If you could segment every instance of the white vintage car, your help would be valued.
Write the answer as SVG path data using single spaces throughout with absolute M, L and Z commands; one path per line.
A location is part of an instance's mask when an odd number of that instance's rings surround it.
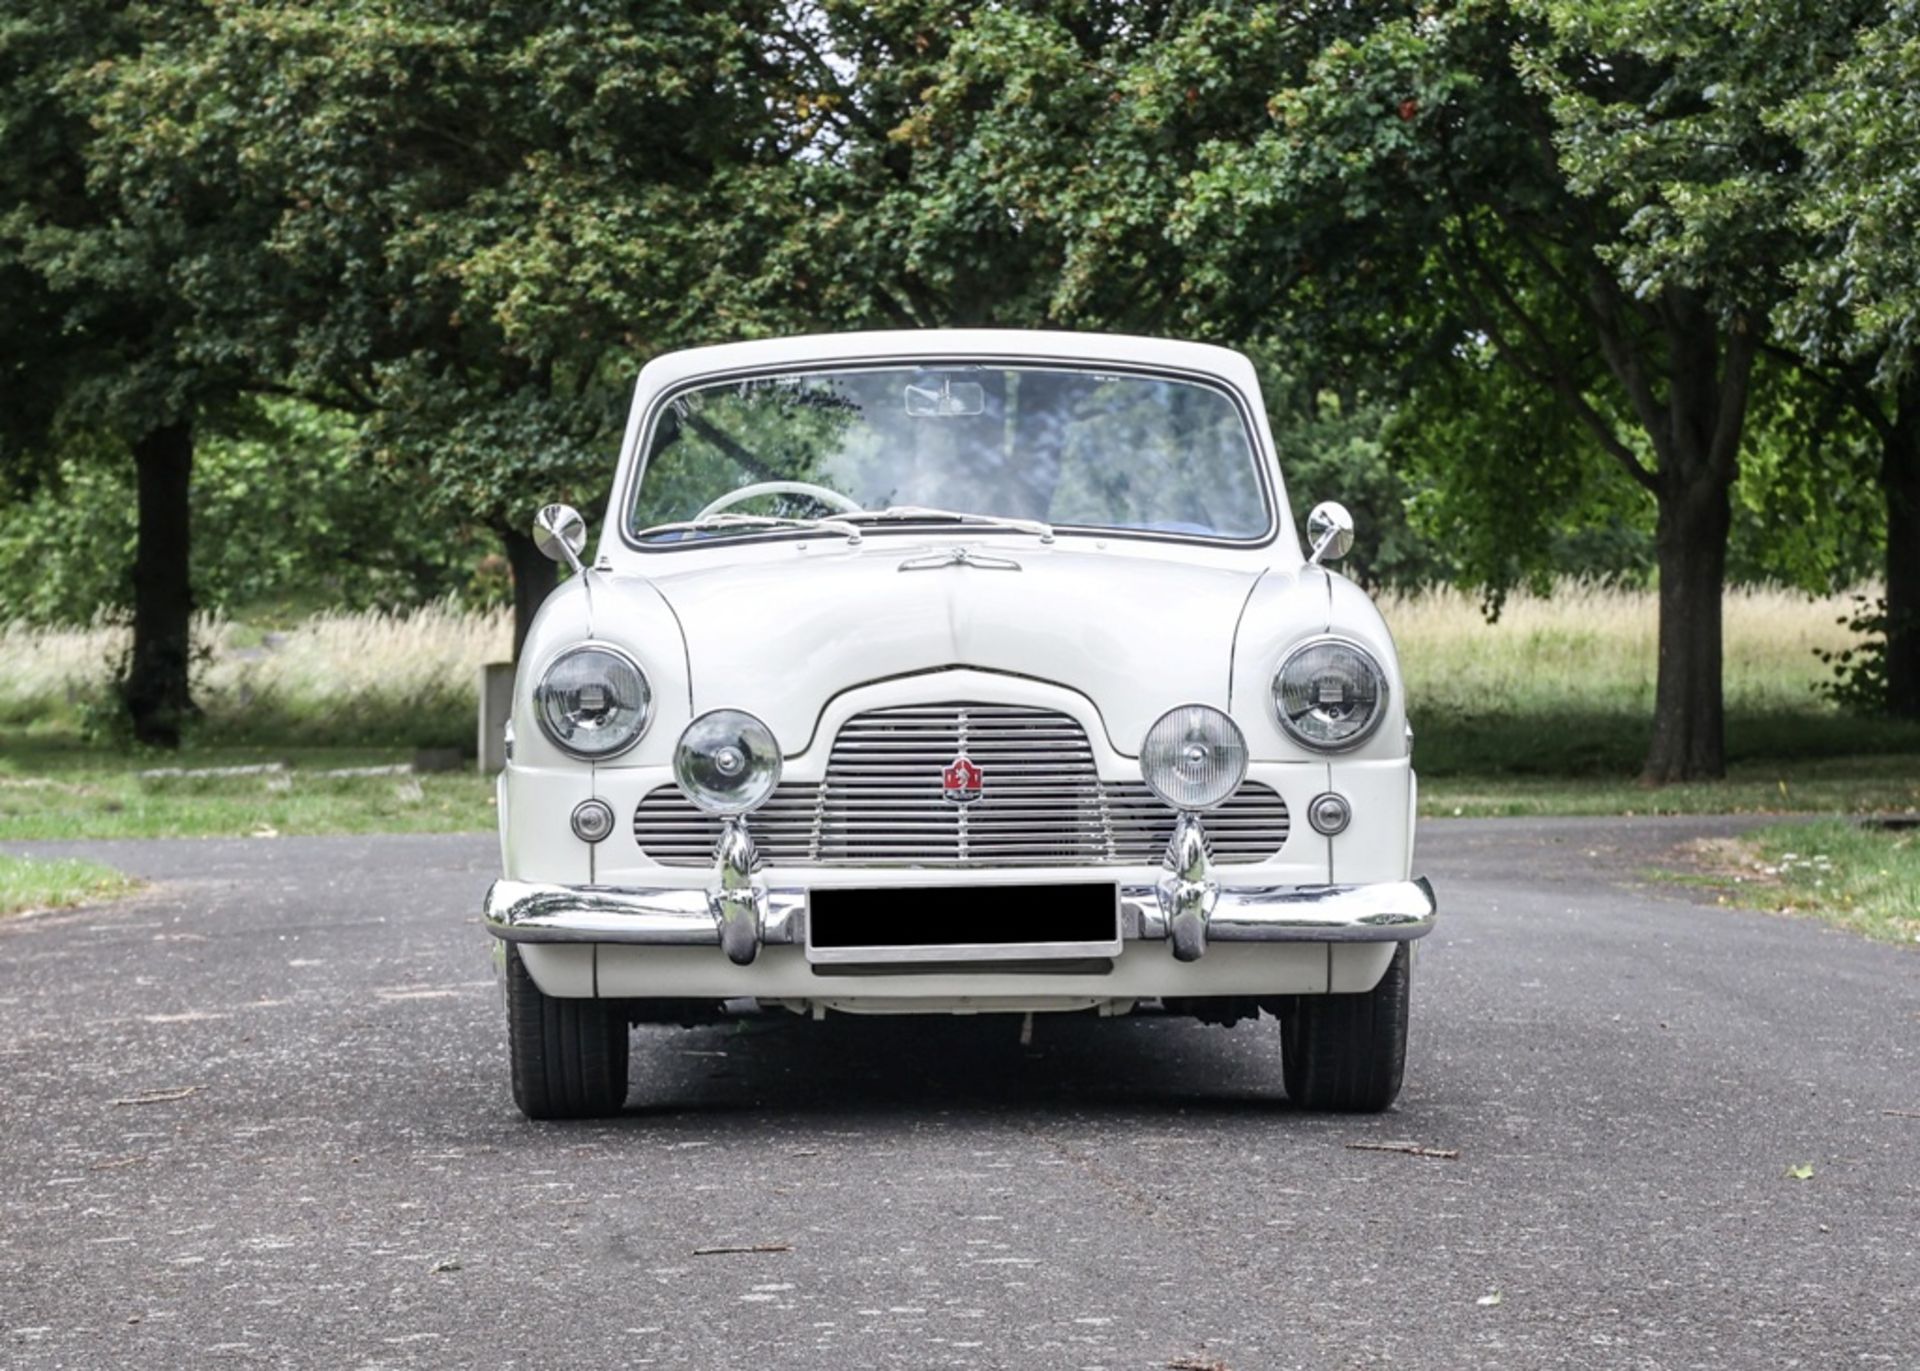
M 744 1002 L 800 1014 L 1167 1012 L 1227 1025 L 1265 1011 L 1280 1019 L 1285 1090 L 1305 1109 L 1382 1110 L 1402 1085 L 1413 945 L 1436 917 L 1432 887 L 1410 873 L 1416 798 L 1401 680 L 1389 631 L 1366 594 L 1325 566 L 1350 547 L 1352 522 L 1337 504 L 1315 509 L 1304 554 L 1290 515 L 1254 368 L 1237 352 L 1136 337 L 1005 331 L 927 331 L 802 337 L 679 351 L 641 372 L 600 542 L 590 562 L 582 517 L 561 505 L 540 512 L 537 539 L 575 572 L 544 604 L 522 652 L 498 797 L 504 872 L 484 903 L 507 993 L 514 1098 L 530 1118 L 605 1116 L 626 1101 L 630 1024 L 705 1022 Z

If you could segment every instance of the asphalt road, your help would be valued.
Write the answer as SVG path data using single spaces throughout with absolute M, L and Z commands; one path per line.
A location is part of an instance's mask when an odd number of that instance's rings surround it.
M 1418 960 L 1408 1084 L 1396 1112 L 1371 1120 L 1300 1115 L 1283 1099 L 1276 1026 L 1042 1019 L 1027 1049 L 1013 1020 L 753 1020 L 723 1029 L 637 1031 L 630 1112 L 607 1125 L 525 1124 L 508 1099 L 503 1019 L 474 913 L 495 857 L 485 837 L 95 843 L 84 849 L 156 883 L 116 907 L 0 924 L 0 1366 L 664 1366 L 701 1368 L 1920 1367 L 1920 960 L 1813 924 L 1709 907 L 1639 879 L 1669 845 L 1726 821 L 1434 822 L 1420 843 L 1446 914 Z M 1393 1139 L 1460 1151 L 1453 1161 L 1347 1147 Z M 759 1243 L 784 1250 L 701 1256 L 695 1248 Z

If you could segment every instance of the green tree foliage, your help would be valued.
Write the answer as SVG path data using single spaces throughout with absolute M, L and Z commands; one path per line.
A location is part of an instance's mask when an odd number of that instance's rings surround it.
M 1715 775 L 1724 768 L 1718 609 L 1756 355 L 1800 237 L 1792 215 L 1792 150 L 1755 100 L 1728 98 L 1732 81 L 1763 60 L 1790 89 L 1809 81 L 1849 40 L 1846 13 L 1646 0 L 1606 5 L 1476 0 L 1441 11 L 1380 6 L 1361 35 L 1327 43 L 1300 82 L 1272 90 L 1270 127 L 1210 155 L 1175 223 L 1177 238 L 1203 257 L 1193 282 L 1212 300 L 1233 295 L 1265 259 L 1292 263 L 1298 281 L 1275 283 L 1373 327 L 1404 364 L 1429 425 L 1458 414 L 1443 466 L 1429 464 L 1489 538 L 1550 532 L 1534 511 L 1561 510 L 1593 485 L 1598 460 L 1653 498 L 1662 596 L 1661 669 L 1649 779 Z M 1524 569 L 1488 542 L 1468 555 L 1476 573 L 1495 579 Z M 1491 421 L 1468 442 L 1468 416 Z
M 1423 492 L 1404 456 L 1389 449 L 1396 411 L 1390 402 L 1356 386 L 1340 387 L 1328 384 L 1309 366 L 1289 362 L 1283 352 L 1257 348 L 1253 354 L 1268 408 L 1270 424 L 1296 526 L 1304 528 L 1312 506 L 1322 500 L 1335 499 L 1348 507 L 1362 533 L 1340 570 L 1365 585 L 1409 588 L 1452 581 L 1459 575 L 1458 551 L 1449 539 L 1435 536 L 1422 523 Z
M 158 113 L 148 133 L 156 163 L 180 162 L 208 143 L 231 151 L 225 171 L 236 196 L 275 207 L 268 247 L 281 292 L 270 308 L 294 385 L 361 414 L 361 452 L 393 477 L 418 518 L 477 522 L 504 538 L 516 573 L 521 632 L 553 575 L 524 532 L 536 507 L 557 497 L 601 507 L 633 372 L 654 352 L 738 331 L 710 283 L 713 242 L 737 216 L 735 171 L 758 141 L 772 137 L 767 97 L 756 78 L 770 4 L 592 4 L 561 9 L 424 0 L 307 8 L 244 0 L 217 8 L 210 32 L 189 51 L 144 64 L 132 79 Z
M 1774 316 L 1787 346 L 1858 414 L 1879 447 L 1878 477 L 1884 494 L 1886 598 L 1860 618 L 1878 634 L 1877 650 L 1844 665 L 1853 674 L 1841 684 L 1847 699 L 1876 700 L 1895 714 L 1920 719 L 1920 234 L 1920 102 L 1920 7 L 1909 1 L 1878 6 L 1859 31 L 1855 48 L 1788 101 L 1776 101 L 1769 120 L 1793 139 L 1806 161 L 1794 209 L 1813 246 L 1788 268 L 1795 289 Z
M 1167 224 L 1208 140 L 1252 136 L 1265 121 L 1263 89 L 1301 67 L 1317 33 L 1355 22 L 1340 18 L 1295 22 L 1235 6 L 1193 6 L 1158 1 L 961 7 L 936 0 L 822 0 L 783 11 L 791 21 L 765 38 L 789 118 L 786 160 L 757 166 L 759 193 L 745 205 L 729 267 L 768 317 L 845 326 L 1067 326 L 1248 338 L 1236 320 L 1187 308 L 1180 250 L 1167 236 Z
M 1920 368 L 1920 177 L 1920 111 L 1913 94 L 1920 86 L 1920 6 L 1908 0 L 1849 10 L 1859 25 L 1853 47 L 1798 90 L 1773 89 L 1768 121 L 1790 135 L 1807 158 L 1809 175 L 1797 184 L 1796 212 L 1817 241 L 1815 249 L 1792 262 L 1788 270 L 1797 290 L 1780 311 L 1782 324 L 1819 356 L 1866 356 L 1875 362 L 1875 380 L 1892 387 Z
M 1722 763 L 1718 593 L 1728 574 L 1824 585 L 1855 574 L 1881 520 L 1886 526 L 1890 697 L 1920 643 L 1900 605 L 1920 601 L 1920 375 L 1916 363 L 1920 12 L 1912 0 L 1757 6 L 1737 0 L 1465 0 L 1450 6 L 1378 2 L 1301 9 L 1161 0 L 959 6 L 934 0 L 490 5 L 473 0 L 226 0 L 208 7 L 21 0 L 0 19 L 0 377 L 0 461 L 15 494 L 46 480 L 135 500 L 143 512 L 134 598 L 165 588 L 150 617 L 184 624 L 187 564 L 216 600 L 273 559 L 224 558 L 245 543 L 220 494 L 248 482 L 265 508 L 304 518 L 317 558 L 371 555 L 404 514 L 420 528 L 481 527 L 507 544 L 523 623 L 553 574 L 522 531 L 541 502 L 602 508 L 633 371 L 660 350 L 807 327 L 1078 326 L 1216 339 L 1257 354 L 1297 511 L 1331 495 L 1356 505 L 1372 530 L 1352 568 L 1370 582 L 1465 576 L 1491 593 L 1568 568 L 1638 576 L 1657 566 L 1662 594 L 1661 675 L 1650 779 L 1715 774 Z M 293 395 L 352 416 L 346 457 L 275 469 L 254 425 L 259 393 Z M 188 506 L 224 539 L 191 547 L 183 534 Z M 218 472 L 188 494 L 194 456 Z
M 0 443 L 16 492 L 57 460 L 120 448 L 133 454 L 138 522 L 133 583 L 134 639 L 123 692 L 138 739 L 177 745 L 181 724 L 194 713 L 189 684 L 191 470 L 197 437 L 227 425 L 242 393 L 259 377 L 258 328 L 266 274 L 258 248 L 266 231 L 257 209 L 217 185 L 217 166 L 237 154 L 230 140 L 208 139 L 179 156 L 153 157 L 146 135 L 162 118 L 131 77 L 142 65 L 177 61 L 207 40 L 212 12 L 196 6 L 120 5 L 98 0 L 20 0 L 0 20 L 0 279 L 9 289 L 9 316 L 0 331 L 10 413 Z
M 413 603 L 476 589 L 476 566 L 487 547 L 455 525 L 437 526 L 394 498 L 385 481 L 368 481 L 364 463 L 356 456 L 353 421 L 297 401 L 263 400 L 252 418 L 197 444 L 192 493 L 192 582 L 200 609 L 257 613 L 274 605 L 299 610 Z M 127 610 L 133 603 L 132 562 L 136 541 L 134 471 L 123 450 L 106 444 L 60 457 L 31 494 L 0 506 L 0 600 L 5 616 L 39 622 L 84 622 L 101 610 Z

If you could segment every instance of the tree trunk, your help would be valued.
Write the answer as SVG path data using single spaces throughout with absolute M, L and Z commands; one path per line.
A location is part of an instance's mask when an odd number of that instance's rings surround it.
M 502 528 L 501 534 L 510 566 L 514 598 L 513 656 L 517 660 L 537 610 L 558 583 L 558 566 L 540 552 L 529 533 L 516 528 Z
M 1723 777 L 1725 770 L 1722 609 L 1730 515 L 1729 482 L 1704 474 L 1693 481 L 1667 480 L 1660 488 L 1656 543 L 1659 582 L 1658 663 L 1653 734 L 1642 780 L 1654 784 Z
M 1909 381 L 1899 395 L 1893 425 L 1883 433 L 1882 478 L 1886 503 L 1886 628 L 1887 708 L 1893 716 L 1920 720 L 1920 377 Z
M 192 596 L 190 569 L 190 492 L 194 447 L 192 426 L 184 421 L 151 430 L 133 445 L 137 482 L 137 549 L 135 557 L 133 647 L 122 693 L 137 741 L 177 749 L 182 725 L 195 713 L 190 683 Z
M 1724 323 L 1690 290 L 1676 289 L 1662 295 L 1659 308 L 1668 343 L 1666 403 L 1656 408 L 1644 383 L 1630 388 L 1660 461 L 1649 484 L 1657 500 L 1658 654 L 1654 727 L 1642 778 L 1647 785 L 1720 778 L 1726 773 L 1723 668 L 1723 597 L 1734 484 L 1760 333 L 1757 323 L 1740 315 Z

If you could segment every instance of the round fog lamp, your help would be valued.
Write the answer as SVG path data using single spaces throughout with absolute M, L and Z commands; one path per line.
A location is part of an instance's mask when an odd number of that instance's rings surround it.
M 614 825 L 614 814 L 607 802 L 597 798 L 590 798 L 577 805 L 571 816 L 571 827 L 576 837 L 590 844 L 596 844 L 610 835 Z
M 1210 706 L 1194 704 L 1176 707 L 1160 717 L 1148 730 L 1140 754 L 1143 780 L 1156 796 L 1178 811 L 1210 810 L 1231 796 L 1243 781 L 1248 767 L 1248 749 L 1241 730 L 1227 714 Z
M 684 794 L 701 810 L 719 815 L 740 815 L 757 808 L 771 796 L 781 776 L 781 757 L 776 740 L 765 723 L 743 711 L 725 709 L 708 712 L 693 720 L 682 734 L 674 756 L 674 776 Z
M 1350 804 L 1342 795 L 1329 792 L 1315 797 L 1308 805 L 1308 821 L 1315 831 L 1327 836 L 1334 836 L 1346 830 L 1352 818 Z

